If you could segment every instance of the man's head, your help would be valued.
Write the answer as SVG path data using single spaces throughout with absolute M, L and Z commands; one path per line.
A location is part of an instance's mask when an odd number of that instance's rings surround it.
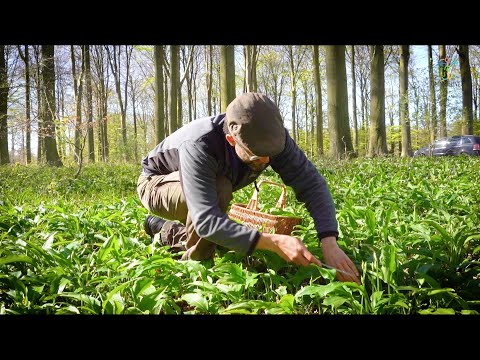
M 236 97 L 228 106 L 226 110 L 226 119 L 228 131 L 233 137 L 234 141 L 240 145 L 244 150 L 259 157 L 269 157 L 277 155 L 284 149 L 286 137 L 283 121 L 278 108 L 269 98 L 262 94 L 258 93 L 245 93 Z

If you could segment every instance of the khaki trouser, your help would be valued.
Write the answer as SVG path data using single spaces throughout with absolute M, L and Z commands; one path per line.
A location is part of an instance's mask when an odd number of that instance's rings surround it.
M 180 181 L 179 171 L 166 175 L 160 175 L 148 176 L 140 175 L 137 184 L 137 188 L 138 194 L 143 205 L 152 213 L 164 219 L 170 220 L 164 224 L 160 233 L 160 237 L 162 244 L 171 246 L 173 251 L 187 250 L 181 259 L 203 260 L 213 258 L 215 252 L 216 244 L 205 239 L 199 237 L 194 228 L 186 203 Z M 232 184 L 224 175 L 217 177 L 217 192 L 218 202 L 221 210 L 226 213 L 230 202 L 232 199 Z

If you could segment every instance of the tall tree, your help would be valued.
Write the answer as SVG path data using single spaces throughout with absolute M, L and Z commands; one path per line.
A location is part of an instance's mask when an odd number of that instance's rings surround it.
M 299 74 L 299 68 L 306 53 L 306 48 L 301 46 L 292 47 L 294 46 L 288 44 L 287 49 L 287 55 L 290 69 L 291 91 L 291 97 L 292 101 L 291 105 L 292 127 L 292 136 L 295 141 L 299 140 L 298 131 L 297 133 L 298 126 L 296 116 L 297 87 L 297 83 Z
M 98 132 L 99 156 L 103 162 L 108 162 L 109 154 L 109 146 L 107 134 L 108 134 L 107 111 L 108 89 L 109 78 L 108 65 L 105 58 L 105 51 L 103 46 L 94 46 L 95 56 L 92 57 L 96 76 L 96 80 L 94 83 L 96 91 L 97 105 L 97 116 L 99 125 Z
M 42 55 L 42 88 L 43 102 L 44 106 L 42 106 L 45 132 L 45 151 L 47 164 L 58 167 L 63 166 L 58 154 L 56 139 L 56 134 L 54 118 L 56 112 L 55 105 L 55 70 L 54 49 L 54 45 L 42 45 L 41 49 Z
M 460 45 L 458 51 L 460 62 L 460 70 L 462 89 L 462 105 L 463 113 L 462 130 L 462 134 L 473 134 L 473 118 L 472 95 L 472 83 L 470 63 L 469 56 L 469 45 Z
M 76 112 L 75 123 L 74 143 L 75 145 L 74 153 L 76 162 L 80 164 L 82 157 L 81 153 L 83 148 L 82 139 L 82 103 L 84 67 L 83 66 L 84 57 L 83 50 L 84 50 L 82 45 L 81 52 L 82 53 L 81 60 L 81 69 L 80 73 L 77 78 L 77 72 L 74 45 L 71 45 L 70 49 L 71 51 L 72 72 L 74 91 Z
M 354 128 L 353 137 L 353 143 L 355 151 L 358 151 L 359 144 L 358 133 L 357 109 L 356 100 L 356 87 L 355 64 L 355 46 L 351 44 L 351 63 L 352 85 L 352 106 L 353 124 Z
M 324 153 L 323 148 L 323 122 L 322 99 L 321 80 L 320 76 L 319 63 L 319 46 L 314 44 L 313 49 L 313 71 L 315 88 L 316 98 L 315 106 L 316 110 L 316 135 L 317 149 L 316 154 L 319 159 Z
M 345 54 L 345 45 L 325 45 L 326 53 L 327 94 L 328 104 L 328 124 L 330 144 L 329 153 L 330 157 L 339 159 L 343 157 L 352 155 L 353 149 L 349 127 L 348 108 L 348 96 L 346 75 Z
M 445 75 L 445 65 L 442 63 L 446 63 L 446 45 L 439 45 L 439 67 L 440 89 L 440 106 L 439 117 L 440 117 L 439 121 L 440 125 L 439 128 L 439 137 L 442 138 L 447 136 L 447 131 L 446 112 L 447 106 L 448 84 L 448 79 Z
M 430 98 L 430 110 L 431 108 L 430 115 L 431 113 L 430 120 L 431 118 L 430 125 L 430 142 L 433 142 L 435 140 L 437 131 L 437 118 L 436 103 L 435 80 L 433 70 L 433 66 L 434 62 L 432 54 L 432 46 L 428 44 L 428 50 L 429 66 L 428 64 L 429 72 L 429 76 Z
M 221 107 L 220 111 L 225 112 L 228 105 L 235 97 L 236 92 L 235 89 L 235 73 L 234 50 L 234 45 L 222 45 L 220 48 L 220 77 L 221 99 Z
M 400 64 L 399 68 L 400 88 L 400 119 L 402 130 L 402 148 L 401 157 L 408 157 L 412 156 L 410 122 L 409 115 L 408 90 L 408 68 L 409 60 L 410 56 L 409 45 L 400 45 Z
M 19 45 L 18 49 L 20 56 L 24 62 L 25 66 L 25 102 L 26 106 L 25 115 L 25 122 L 26 144 L 26 162 L 27 164 L 31 163 L 31 114 L 30 85 L 30 70 L 29 49 L 28 45 L 24 45 L 24 53 Z
M 192 66 L 195 52 L 195 48 L 194 44 L 189 46 L 181 46 L 180 50 L 181 50 L 178 64 L 179 82 L 177 89 L 177 108 L 178 126 L 179 128 L 183 126 L 183 101 L 182 92 L 183 84 L 188 76 L 190 75 L 190 69 Z M 183 77 L 180 77 L 180 64 L 182 64 L 184 69 L 183 73 Z M 187 102 L 191 101 L 187 96 Z M 187 49 L 189 49 L 188 56 L 187 53 Z
M 112 48 L 105 46 L 106 51 L 113 77 L 114 77 L 116 91 L 121 114 L 121 127 L 123 146 L 124 147 L 122 152 L 124 161 L 127 162 L 129 161 L 129 155 L 127 149 L 127 139 L 126 116 L 126 108 L 127 106 L 126 101 L 127 97 L 125 92 L 125 102 L 122 98 L 121 81 L 121 46 L 112 45 Z M 127 52 L 126 70 L 127 76 L 128 80 L 128 67 L 129 65 L 128 54 Z
M 256 70 L 258 58 L 258 54 L 259 46 L 257 45 L 244 45 L 245 71 L 245 92 L 257 92 L 257 81 Z
M 6 53 L 5 49 L 5 45 L 0 45 L 0 165 L 10 163 L 8 147 L 8 124 L 7 120 L 8 106 L 8 100 L 9 86 L 7 74 Z
M 384 65 L 384 56 L 383 45 L 370 46 L 370 55 L 371 59 L 370 72 L 371 94 L 370 113 L 371 122 L 370 123 L 370 139 L 368 155 L 370 157 L 381 155 L 386 155 L 388 152 L 386 140 L 385 114 Z
M 94 139 L 93 116 L 93 103 L 92 80 L 91 66 L 90 55 L 90 45 L 84 45 L 84 55 L 86 86 L 87 110 L 88 139 L 88 143 L 89 163 L 95 163 Z
M 212 72 L 213 74 L 213 47 L 212 45 L 208 45 L 206 46 L 205 47 L 206 79 L 207 101 L 207 112 L 210 116 L 212 113 L 212 95 L 213 77 Z
M 35 62 L 35 70 L 33 73 L 35 81 L 35 93 L 37 100 L 37 140 L 37 163 L 39 164 L 43 162 L 45 157 L 44 124 L 42 119 L 43 107 L 43 98 L 41 90 L 42 85 L 41 76 L 41 45 L 33 45 L 33 51 Z
M 162 45 L 155 45 L 154 48 L 155 79 L 155 99 L 156 139 L 157 144 L 161 142 L 165 137 L 164 126 L 165 120 L 164 107 L 163 74 L 164 50 Z
M 170 48 L 170 97 L 169 110 L 170 124 L 170 134 L 174 132 L 178 129 L 177 108 L 178 101 L 177 99 L 180 74 L 179 73 L 179 45 L 171 45 Z

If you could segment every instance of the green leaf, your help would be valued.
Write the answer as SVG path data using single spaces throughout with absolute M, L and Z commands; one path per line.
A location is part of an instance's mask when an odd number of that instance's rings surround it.
M 324 305 L 331 306 L 335 309 L 339 307 L 347 301 L 348 299 L 338 296 L 329 296 L 331 297 L 327 297 L 323 302 Z
M 0 259 L 0 265 L 3 265 L 15 262 L 24 262 L 32 264 L 33 262 L 33 260 L 29 257 L 25 255 L 9 255 L 9 256 L 1 258 Z
M 198 309 L 202 312 L 207 313 L 209 312 L 209 308 L 207 300 L 200 294 L 198 293 L 187 293 L 182 296 L 182 299 L 186 301 L 189 305 L 193 306 L 197 309 Z

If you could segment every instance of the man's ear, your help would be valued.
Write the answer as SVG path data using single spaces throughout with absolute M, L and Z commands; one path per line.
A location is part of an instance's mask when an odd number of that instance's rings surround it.
M 228 142 L 232 147 L 235 146 L 235 141 L 232 135 L 231 134 L 227 134 L 225 135 L 227 142 L 228 140 Z

